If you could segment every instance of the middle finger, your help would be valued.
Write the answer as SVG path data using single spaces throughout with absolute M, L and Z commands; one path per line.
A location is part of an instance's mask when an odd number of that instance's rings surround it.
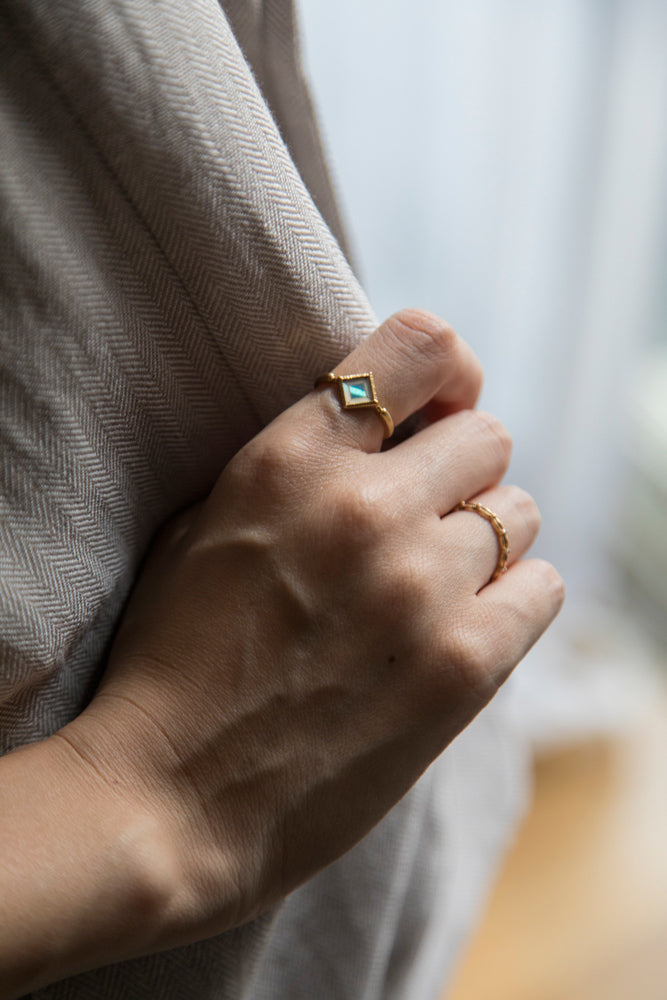
M 467 499 L 499 483 L 507 470 L 511 454 L 511 439 L 505 428 L 496 418 L 479 411 L 465 410 L 438 420 L 399 445 L 377 457 L 384 465 L 395 483 L 409 483 L 410 501 L 429 513 L 433 512 L 439 517 L 446 515 L 459 501 Z

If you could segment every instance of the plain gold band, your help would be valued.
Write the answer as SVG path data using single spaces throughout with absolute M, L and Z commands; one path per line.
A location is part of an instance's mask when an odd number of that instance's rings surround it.
M 490 523 L 497 537 L 499 554 L 497 564 L 489 582 L 495 581 L 507 568 L 507 562 L 510 549 L 508 536 L 503 524 L 494 512 L 481 504 L 471 501 L 461 501 L 452 509 L 474 512 Z
M 324 385 L 336 385 L 338 389 L 339 401 L 343 409 L 373 409 L 382 419 L 385 429 L 384 437 L 389 438 L 394 432 L 394 422 L 388 410 L 380 404 L 377 396 L 372 372 L 368 372 L 349 375 L 337 375 L 332 372 L 327 372 L 318 376 L 315 381 L 315 388 Z M 344 393 L 343 384 L 347 382 L 359 381 L 366 380 L 370 389 L 370 393 L 366 401 L 351 403 L 347 402 Z

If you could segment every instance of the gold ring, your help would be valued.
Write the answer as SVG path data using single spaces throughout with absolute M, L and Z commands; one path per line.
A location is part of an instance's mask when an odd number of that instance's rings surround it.
M 497 537 L 499 554 L 497 564 L 490 581 L 495 581 L 507 568 L 507 561 L 510 549 L 508 536 L 504 526 L 496 514 L 486 507 L 473 501 L 462 501 L 454 507 L 454 511 L 460 510 L 475 512 L 490 523 Z
M 394 429 L 394 422 L 388 410 L 379 403 L 376 391 L 372 372 L 350 375 L 336 375 L 332 372 L 328 372 L 316 377 L 315 386 L 337 384 L 340 404 L 344 409 L 371 408 L 381 417 L 385 428 L 385 438 L 391 437 Z

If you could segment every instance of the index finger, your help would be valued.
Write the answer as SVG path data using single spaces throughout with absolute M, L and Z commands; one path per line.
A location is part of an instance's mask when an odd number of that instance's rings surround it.
M 333 370 L 335 375 L 354 375 L 372 372 L 378 403 L 388 410 L 395 426 L 428 404 L 430 416 L 438 417 L 463 409 L 473 408 L 478 398 L 483 379 L 481 365 L 471 349 L 445 321 L 424 310 L 403 310 L 389 318 Z M 386 426 L 373 409 L 359 409 L 352 413 L 342 408 L 337 392 L 332 392 L 330 387 L 319 388 L 315 398 L 318 409 L 327 420 L 333 420 L 340 442 L 371 452 L 380 450 Z

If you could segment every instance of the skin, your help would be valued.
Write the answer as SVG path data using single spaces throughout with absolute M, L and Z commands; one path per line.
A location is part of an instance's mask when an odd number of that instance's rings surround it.
M 101 687 L 84 713 L 50 739 L 0 759 L 0 998 L 10 998 L 75 972 L 211 936 L 257 915 L 346 851 L 374 826 L 483 707 L 559 611 L 565 590 L 551 564 L 523 558 L 539 528 L 539 512 L 525 491 L 500 484 L 509 464 L 511 440 L 498 420 L 473 410 L 481 384 L 481 368 L 470 350 L 443 321 L 421 311 L 404 311 L 389 320 L 335 369 L 339 374 L 373 370 L 379 397 L 397 422 L 422 409 L 431 421 L 406 442 L 382 452 L 383 424 L 373 411 L 344 412 L 331 388 L 315 390 L 276 419 L 230 462 L 206 501 L 171 521 L 155 541 L 120 624 Z M 452 510 L 459 500 L 472 498 L 495 510 L 508 531 L 511 548 L 508 572 L 489 584 L 498 555 L 492 526 L 474 513 Z

